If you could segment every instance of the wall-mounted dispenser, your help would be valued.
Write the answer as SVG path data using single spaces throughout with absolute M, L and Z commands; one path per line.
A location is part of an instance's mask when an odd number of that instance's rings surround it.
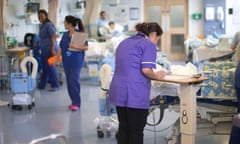
M 220 22 L 220 26 L 223 30 L 224 26 L 224 12 L 223 7 L 219 6 L 218 8 L 217 6 L 217 17 L 216 15 L 217 20 Z

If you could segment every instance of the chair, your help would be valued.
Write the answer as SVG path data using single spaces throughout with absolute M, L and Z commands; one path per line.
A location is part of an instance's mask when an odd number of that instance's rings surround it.
M 99 97 L 99 104 L 100 114 L 106 116 L 106 115 L 110 115 L 110 106 L 108 102 L 108 93 L 109 89 L 112 76 L 112 70 L 111 66 L 107 64 L 103 64 L 101 68 L 100 69 L 99 75 L 100 79 L 100 83 L 101 89 Z
M 99 73 L 101 85 L 101 87 L 103 91 L 107 91 L 109 88 L 112 75 L 112 69 L 110 65 L 108 64 L 103 64 L 101 68 L 100 69 L 100 73 Z

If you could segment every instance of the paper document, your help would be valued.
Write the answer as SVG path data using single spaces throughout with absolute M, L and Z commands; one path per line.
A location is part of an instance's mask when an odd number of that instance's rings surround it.
M 86 41 L 88 37 L 88 34 L 83 32 L 74 32 L 74 33 L 71 39 L 71 42 L 75 44 L 76 45 L 81 46 L 85 45 Z M 69 48 L 69 50 L 75 51 L 79 51 L 77 50 L 79 49 Z

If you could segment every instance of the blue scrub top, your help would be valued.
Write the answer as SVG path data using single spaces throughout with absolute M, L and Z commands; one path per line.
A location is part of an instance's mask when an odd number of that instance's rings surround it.
M 149 108 L 150 94 L 150 87 L 151 89 L 150 80 L 142 74 L 142 68 L 155 68 L 156 54 L 156 46 L 149 40 L 147 38 L 144 34 L 141 33 L 126 39 L 120 43 L 116 51 L 116 66 L 114 75 L 110 86 L 109 97 L 110 103 L 111 103 L 117 106 L 133 108 L 147 109 Z
M 40 40 L 40 47 L 43 53 L 47 52 L 51 52 L 51 35 L 56 34 L 56 29 L 54 25 L 50 22 L 45 22 L 45 23 L 41 25 L 39 34 Z M 57 50 L 57 42 L 55 38 L 55 50 Z
M 38 35 L 35 35 L 31 44 L 31 48 L 33 51 L 33 55 L 37 57 L 40 57 L 40 41 L 39 43 L 40 40 L 40 39 Z M 37 46 L 35 48 L 33 49 L 33 48 L 34 47 L 34 43 L 37 42 L 38 42 Z
M 71 37 L 69 36 L 69 32 L 65 32 L 62 37 L 61 41 L 60 42 L 60 47 L 62 50 L 62 59 L 64 68 L 81 68 L 83 65 L 84 61 L 85 51 L 70 51 L 68 50 L 70 42 L 71 42 Z M 86 44 L 87 46 L 87 41 Z
M 98 21 L 98 27 L 100 27 L 104 26 L 104 27 L 108 26 L 109 20 L 107 19 L 101 19 L 101 17 Z

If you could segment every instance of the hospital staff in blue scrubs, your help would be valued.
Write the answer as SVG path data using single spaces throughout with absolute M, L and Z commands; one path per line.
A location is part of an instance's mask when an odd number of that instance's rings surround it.
M 237 32 L 234 37 L 232 42 L 231 49 L 236 52 L 235 53 L 234 58 L 235 62 L 238 62 L 238 65 L 235 72 L 235 86 L 236 94 L 238 101 L 238 116 L 236 122 L 237 120 L 239 124 L 240 122 L 239 114 L 240 110 L 240 32 Z M 240 144 L 240 127 L 236 125 L 233 124 L 231 132 L 229 144 Z
M 33 55 L 36 60 L 37 60 L 38 64 L 38 72 L 41 73 L 42 69 L 41 53 L 40 46 L 40 41 L 39 43 L 40 39 L 39 36 L 33 33 L 27 33 L 26 35 L 25 33 L 24 40 L 24 44 L 29 47 L 29 48 L 33 50 Z
M 81 103 L 80 90 L 80 72 L 82 67 L 84 63 L 85 50 L 89 49 L 88 48 L 87 42 L 83 45 L 78 45 L 72 41 L 71 40 L 72 37 L 75 31 L 80 32 L 84 32 L 84 27 L 81 20 L 82 19 L 76 18 L 73 16 L 69 15 L 65 17 L 64 25 L 65 27 L 68 31 L 64 33 L 60 42 L 60 47 L 58 52 L 58 56 L 62 55 L 62 60 L 65 73 L 66 77 L 68 94 L 69 94 L 71 100 L 71 104 L 69 105 L 69 109 L 73 111 L 77 111 L 80 107 Z M 75 29 L 76 26 L 78 26 L 78 29 Z
M 240 32 L 236 32 L 233 38 L 232 44 L 231 45 L 231 49 L 235 52 L 234 57 L 234 61 L 238 63 L 238 65 L 235 72 L 235 87 L 238 100 L 238 112 L 240 112 Z
M 160 26 L 156 23 L 142 23 L 136 25 L 137 34 L 122 41 L 119 45 L 116 51 L 116 63 L 115 72 L 110 86 L 109 97 L 110 103 L 116 106 L 119 123 L 119 126 L 117 138 L 118 144 L 143 144 L 143 131 L 146 124 L 150 100 L 150 90 L 151 86 L 150 79 L 160 80 L 166 75 L 166 71 L 154 71 L 156 64 L 156 46 L 163 32 Z
M 38 87 L 40 89 L 44 89 L 49 80 L 52 88 L 51 91 L 56 91 L 59 87 L 56 68 L 54 65 L 49 65 L 48 63 L 48 59 L 52 56 L 56 55 L 57 51 L 56 33 L 56 29 L 52 22 L 48 19 L 48 15 L 46 11 L 44 10 L 39 10 L 38 15 L 39 20 L 41 23 L 39 34 L 40 40 L 41 57 L 42 61 L 42 69 L 43 71 L 40 83 Z

